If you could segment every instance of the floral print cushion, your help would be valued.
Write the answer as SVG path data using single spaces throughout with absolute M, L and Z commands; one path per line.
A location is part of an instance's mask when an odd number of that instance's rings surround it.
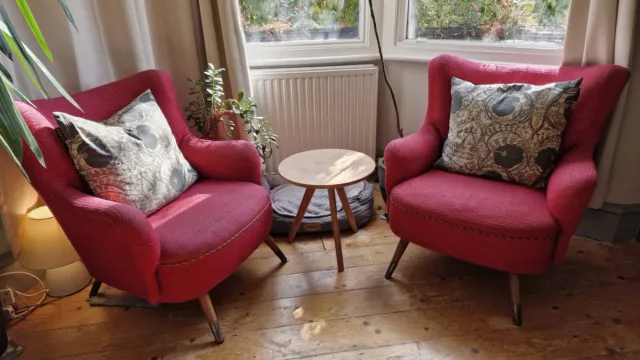
M 169 125 L 149 89 L 126 107 L 101 123 L 59 112 L 53 113 L 59 127 L 55 130 L 66 145 L 75 167 L 95 195 L 108 200 L 128 204 L 137 208 L 146 215 L 153 213 L 180 195 L 197 180 L 198 174 L 186 160 L 178 147 Z
M 543 85 L 519 84 L 501 84 L 479 85 L 453 77 L 451 84 L 451 92 L 452 98 L 449 131 L 443 150 L 442 157 L 436 162 L 435 167 L 446 171 L 481 176 L 493 179 L 509 181 L 537 188 L 544 188 L 551 173 L 556 166 L 563 131 L 569 118 L 572 104 L 577 100 L 582 79 Z

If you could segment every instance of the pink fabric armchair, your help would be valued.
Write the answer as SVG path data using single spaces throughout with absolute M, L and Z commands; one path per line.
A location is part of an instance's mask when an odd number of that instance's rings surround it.
M 43 151 L 47 167 L 41 167 L 31 152 L 24 153 L 24 166 L 35 188 L 54 214 L 91 274 L 97 279 L 89 296 L 95 296 L 102 282 L 142 297 L 152 304 L 178 302 L 199 299 L 217 343 L 224 341 L 208 292 L 236 269 L 264 239 L 283 263 L 287 259 L 269 236 L 272 214 L 269 193 L 261 187 L 260 157 L 252 144 L 244 141 L 215 142 L 198 139 L 189 132 L 177 102 L 171 78 L 165 72 L 150 70 L 73 96 L 83 110 L 83 114 L 62 98 L 35 101 L 36 108 L 19 102 L 18 107 Z M 178 144 L 185 157 L 200 174 L 200 179 L 176 200 L 148 217 L 133 207 L 92 196 L 83 184 L 61 140 L 55 134 L 56 123 L 51 112 L 60 111 L 94 120 L 104 120 L 128 104 L 147 89 L 151 90 L 168 121 Z
M 386 180 L 390 229 L 401 239 L 385 276 L 390 279 L 409 242 L 473 263 L 508 272 L 510 276 L 514 324 L 521 325 L 518 274 L 532 274 L 539 273 L 563 260 L 569 242 L 596 185 L 596 172 L 593 160 L 594 150 L 629 76 L 628 69 L 611 65 L 584 67 L 534 67 L 481 64 L 446 55 L 435 57 L 429 64 L 428 83 L 428 108 L 424 124 L 417 133 L 392 142 L 385 148 Z M 539 190 L 511 183 L 452 173 L 431 169 L 439 157 L 448 133 L 451 102 L 450 85 L 453 76 L 476 84 L 513 83 L 543 84 L 584 78 L 579 98 L 572 110 L 571 117 L 563 134 L 559 163 L 552 175 L 546 190 Z

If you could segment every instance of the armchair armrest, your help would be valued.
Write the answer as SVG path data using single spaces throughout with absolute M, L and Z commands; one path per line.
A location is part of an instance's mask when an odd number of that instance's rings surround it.
M 386 172 L 385 178 L 386 191 L 391 197 L 393 187 L 404 181 L 408 180 L 425 172 L 432 167 L 441 154 L 441 141 L 437 129 L 428 123 L 425 123 L 419 131 L 406 137 L 394 140 L 385 148 L 384 157 Z
M 208 178 L 225 180 L 246 181 L 260 185 L 262 176 L 261 167 L 261 159 L 253 144 L 246 141 L 213 141 L 200 139 L 190 134 L 183 137 L 179 145 L 180 148 L 188 162 L 202 175 Z
M 546 196 L 548 208 L 559 223 L 561 228 L 553 261 L 555 265 L 563 260 L 570 240 L 573 235 L 596 186 L 597 176 L 595 165 L 592 156 L 586 152 L 575 152 L 569 154 L 561 160 L 549 179 Z
M 114 202 L 84 193 L 74 188 L 67 187 L 45 197 L 55 216 L 91 274 L 98 280 L 128 292 L 141 296 L 151 303 L 157 303 L 159 299 L 159 289 L 155 274 L 160 256 L 160 249 L 157 234 L 143 213 L 131 206 Z

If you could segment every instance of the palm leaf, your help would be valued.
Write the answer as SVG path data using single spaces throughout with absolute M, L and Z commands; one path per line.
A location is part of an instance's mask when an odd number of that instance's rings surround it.
M 28 47 L 25 47 L 28 54 L 46 77 L 49 81 L 64 98 L 76 107 L 79 111 L 85 112 L 81 108 L 72 97 L 68 94 L 64 88 L 55 78 L 46 67 L 35 55 Z
M 29 6 L 25 0 L 16 0 L 19 8 L 26 22 L 33 34 L 36 40 L 47 57 L 51 61 L 53 61 L 53 57 L 44 37 L 34 16 Z
M 16 43 L 12 37 L 8 34 L 3 32 L 1 37 L 5 38 L 8 43 L 10 47 L 16 55 L 16 56 L 19 61 L 25 72 L 32 82 L 37 89 L 42 93 L 44 97 L 48 97 L 48 94 L 44 90 L 39 81 L 34 75 L 29 65 L 22 54 L 20 52 Z
M 0 129 L 7 145 L 11 152 L 17 159 L 22 159 L 23 152 L 20 134 L 19 133 L 15 124 L 19 122 L 18 118 L 19 114 L 16 116 L 15 105 L 4 83 L 0 87 L 0 118 L 2 119 L 0 122 Z
M 71 97 L 50 72 L 46 67 L 29 48 L 24 43 L 15 40 L 17 39 L 9 32 L 9 28 L 7 24 L 0 22 L 0 31 L 2 31 L 10 44 L 15 43 L 15 44 L 19 43 L 25 51 L 24 55 L 26 56 L 25 59 L 29 59 L 47 78 L 60 94 L 77 108 L 81 111 L 83 110 L 80 107 Z M 25 66 L 25 70 L 29 75 L 28 69 L 30 68 Z M 18 57 L 19 59 L 23 53 L 18 53 Z M 46 98 L 50 97 L 43 91 Z M 0 11 L 2 11 L 2 7 L 0 4 Z
M 61 5 L 66 16 L 69 21 L 74 27 L 76 30 L 77 32 L 78 30 L 78 29 L 76 25 L 72 14 L 70 10 L 66 0 L 59 0 L 60 5 Z
M 20 61 L 24 68 L 25 66 L 25 71 L 29 68 L 33 71 L 31 78 L 36 80 L 42 92 L 48 97 L 48 95 L 42 84 L 42 82 L 37 72 L 32 58 L 33 56 L 28 56 L 25 46 L 19 37 L 15 28 L 12 23 L 4 6 L 0 5 L 0 12 L 3 22 L 0 27 L 0 28 L 4 33 L 6 39 L 9 43 L 13 52 L 19 56 L 23 57 L 24 61 Z M 24 65 L 27 63 L 28 67 Z
M 5 138 L 8 146 L 17 159 L 22 159 L 23 152 L 22 143 L 22 137 L 43 167 L 45 167 L 44 157 L 35 139 L 31 133 L 21 114 L 16 107 L 7 87 L 4 83 L 0 87 L 0 120 L 0 130 Z
M 0 36 L 0 52 L 1 52 L 11 60 L 13 60 L 13 54 L 7 41 L 4 37 L 5 36 Z
M 0 74 L 0 77 L 9 90 L 17 96 L 20 100 L 29 104 L 33 107 L 36 107 L 31 101 L 14 86 L 10 79 L 6 77 L 2 74 Z
M 0 135 L 0 146 L 2 146 L 9 155 L 12 160 L 18 167 L 27 180 L 29 180 L 29 178 L 26 172 L 22 166 L 19 159 L 16 156 L 12 151 L 11 149 L 1 134 Z
M 10 81 L 13 81 L 12 77 L 8 70 L 1 64 L 0 65 L 0 73 Z M 2 36 L 0 36 L 0 39 L 4 39 L 4 37 Z

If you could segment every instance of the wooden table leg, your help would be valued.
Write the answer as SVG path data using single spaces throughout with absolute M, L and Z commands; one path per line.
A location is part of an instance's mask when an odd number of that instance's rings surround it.
M 337 192 L 343 207 L 343 209 L 345 213 L 351 228 L 354 233 L 358 232 L 358 228 L 353 214 L 351 210 L 347 196 L 344 187 L 339 187 L 335 189 Z
M 303 219 L 304 214 L 305 214 L 309 204 L 315 191 L 315 188 L 307 188 L 305 192 L 294 222 L 290 230 L 288 238 L 289 243 L 293 242 L 297 233 L 299 227 Z
M 342 250 L 340 234 L 340 229 L 338 219 L 338 215 L 334 188 L 329 188 L 328 190 L 329 200 L 331 213 L 333 236 L 334 237 L 336 256 L 337 260 L 338 272 L 343 272 L 344 268 Z

